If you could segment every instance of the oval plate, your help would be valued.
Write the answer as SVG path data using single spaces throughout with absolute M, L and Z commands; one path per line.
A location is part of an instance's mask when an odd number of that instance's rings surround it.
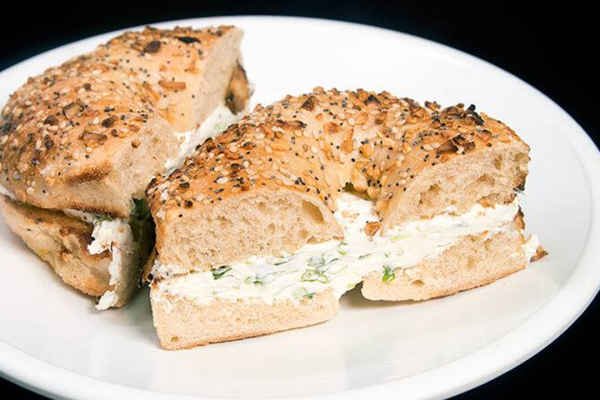
M 556 338 L 581 314 L 599 289 L 598 244 L 600 155 L 590 139 L 567 113 L 537 90 L 504 71 L 464 53 L 408 35 L 355 24 L 310 19 L 267 17 L 226 17 L 189 20 L 158 24 L 157 26 L 235 24 L 246 30 L 242 53 L 249 76 L 256 86 L 254 101 L 269 103 L 289 93 L 298 94 L 317 86 L 382 90 L 423 101 L 429 99 L 448 105 L 460 102 L 471 103 L 515 129 L 532 148 L 532 160 L 525 205 L 529 231 L 538 233 L 550 255 L 527 269 L 490 285 L 450 297 L 419 303 L 386 304 L 364 301 L 356 291 L 344 296 L 338 317 L 322 325 L 259 338 L 175 352 L 160 350 L 153 330 L 147 292 L 142 292 L 125 310 L 96 313 L 90 300 L 67 287 L 0 222 L 0 272 L 5 279 L 0 295 L 0 371 L 3 376 L 46 395 L 67 398 L 117 398 L 140 399 L 196 397 L 303 397 L 356 398 L 369 395 L 381 398 L 437 398 L 450 396 L 485 382 L 526 360 Z M 9 68 L 0 74 L 0 99 L 2 103 L 26 78 L 108 40 L 115 32 L 60 47 Z

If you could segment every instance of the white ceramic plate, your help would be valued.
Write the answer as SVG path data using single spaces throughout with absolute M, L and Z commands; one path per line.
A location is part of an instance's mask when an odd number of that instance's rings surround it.
M 382 304 L 365 301 L 355 292 L 343 297 L 340 315 L 326 324 L 264 337 L 176 352 L 160 350 L 154 333 L 146 291 L 141 294 L 123 311 L 95 312 L 89 299 L 69 289 L 0 223 L 0 273 L 3 279 L 0 295 L 0 374 L 49 396 L 92 399 L 109 398 L 147 399 L 195 396 L 202 398 L 223 397 L 328 396 L 332 398 L 374 396 L 378 398 L 439 398 L 461 392 L 495 377 L 532 356 L 563 332 L 592 300 L 600 284 L 598 257 L 600 202 L 599 192 L 600 156 L 590 139 L 567 113 L 534 88 L 498 68 L 456 50 L 407 35 L 360 25 L 309 19 L 260 17 L 232 17 L 179 21 L 179 25 L 239 24 L 246 32 L 243 49 L 248 74 L 256 85 L 254 101 L 271 102 L 288 93 L 302 93 L 316 86 L 384 90 L 423 101 L 432 98 L 446 105 L 457 102 L 472 103 L 513 127 L 532 147 L 531 173 L 527 183 L 526 214 L 529 230 L 537 232 L 551 256 L 525 270 L 488 286 L 446 298 L 415 304 Z M 113 33 L 73 43 L 28 60 L 0 73 L 0 102 L 29 76 L 107 40 Z

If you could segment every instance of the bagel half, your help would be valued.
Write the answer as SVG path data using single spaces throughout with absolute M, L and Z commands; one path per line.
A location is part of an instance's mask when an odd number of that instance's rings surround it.
M 151 272 L 151 300 L 155 324 L 162 347 L 175 349 L 259 335 L 321 322 L 334 316 L 339 297 L 363 280 L 363 296 L 378 300 L 422 300 L 480 286 L 525 267 L 538 248 L 534 237 L 526 239 L 516 192 L 523 191 L 528 170 L 529 148 L 508 126 L 470 107 L 459 105 L 442 109 L 438 104 L 426 102 L 424 107 L 409 99 L 395 97 L 386 92 L 317 90 L 298 97 L 289 96 L 267 107 L 259 106 L 220 136 L 206 142 L 171 175 L 154 180 L 147 192 L 156 228 L 156 256 Z
M 12 95 L 2 111 L 0 122 L 0 182 L 4 196 L 0 208 L 8 225 L 18 235 L 69 284 L 86 294 L 101 297 L 98 309 L 125 305 L 136 289 L 141 267 L 153 244 L 152 222 L 145 204 L 145 189 L 153 176 L 170 172 L 203 140 L 225 128 L 246 106 L 250 93 L 239 50 L 242 32 L 231 25 L 204 29 L 176 28 L 171 30 L 147 29 L 122 34 L 88 53 L 72 59 L 29 80 Z

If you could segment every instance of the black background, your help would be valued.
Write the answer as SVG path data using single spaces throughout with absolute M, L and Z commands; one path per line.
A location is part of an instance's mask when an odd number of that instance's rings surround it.
M 327 1 L 255 2 L 251 5 L 233 1 L 223 2 L 192 0 L 183 2 L 135 3 L 124 0 L 119 3 L 108 1 L 71 3 L 54 1 L 43 4 L 35 2 L 21 2 L 2 5 L 0 11 L 0 70 L 45 50 L 92 35 L 130 26 L 167 20 L 218 15 L 260 14 L 309 16 L 358 22 L 410 33 L 455 47 L 491 62 L 523 79 L 539 89 L 568 111 L 599 144 L 597 116 L 600 104 L 596 97 L 598 90 L 598 21 L 594 12 L 583 2 L 461 2 L 402 1 L 397 3 L 375 0 L 358 2 Z M 599 355 L 597 339 L 600 335 L 600 300 L 596 300 L 566 333 L 540 353 L 520 366 L 496 379 L 458 397 L 464 399 L 497 399 L 511 397 L 520 398 L 532 394 L 539 398 L 556 396 L 560 392 L 569 393 L 571 398 L 586 394 L 596 398 L 598 376 L 595 365 Z M 41 398 L 0 378 L 0 397 Z

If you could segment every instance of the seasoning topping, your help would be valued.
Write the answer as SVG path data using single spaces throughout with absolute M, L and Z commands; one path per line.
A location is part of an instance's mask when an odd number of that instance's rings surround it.
M 101 124 L 104 128 L 109 128 L 113 126 L 116 120 L 116 118 L 111 116 L 103 120 Z
M 158 40 L 153 40 L 146 45 L 143 50 L 144 53 L 152 53 L 150 54 L 156 53 L 160 50 L 161 46 L 161 42 Z
M 194 37 L 188 36 L 181 36 L 176 38 L 178 39 L 178 40 L 184 43 L 188 44 L 193 43 L 200 42 L 200 40 Z

